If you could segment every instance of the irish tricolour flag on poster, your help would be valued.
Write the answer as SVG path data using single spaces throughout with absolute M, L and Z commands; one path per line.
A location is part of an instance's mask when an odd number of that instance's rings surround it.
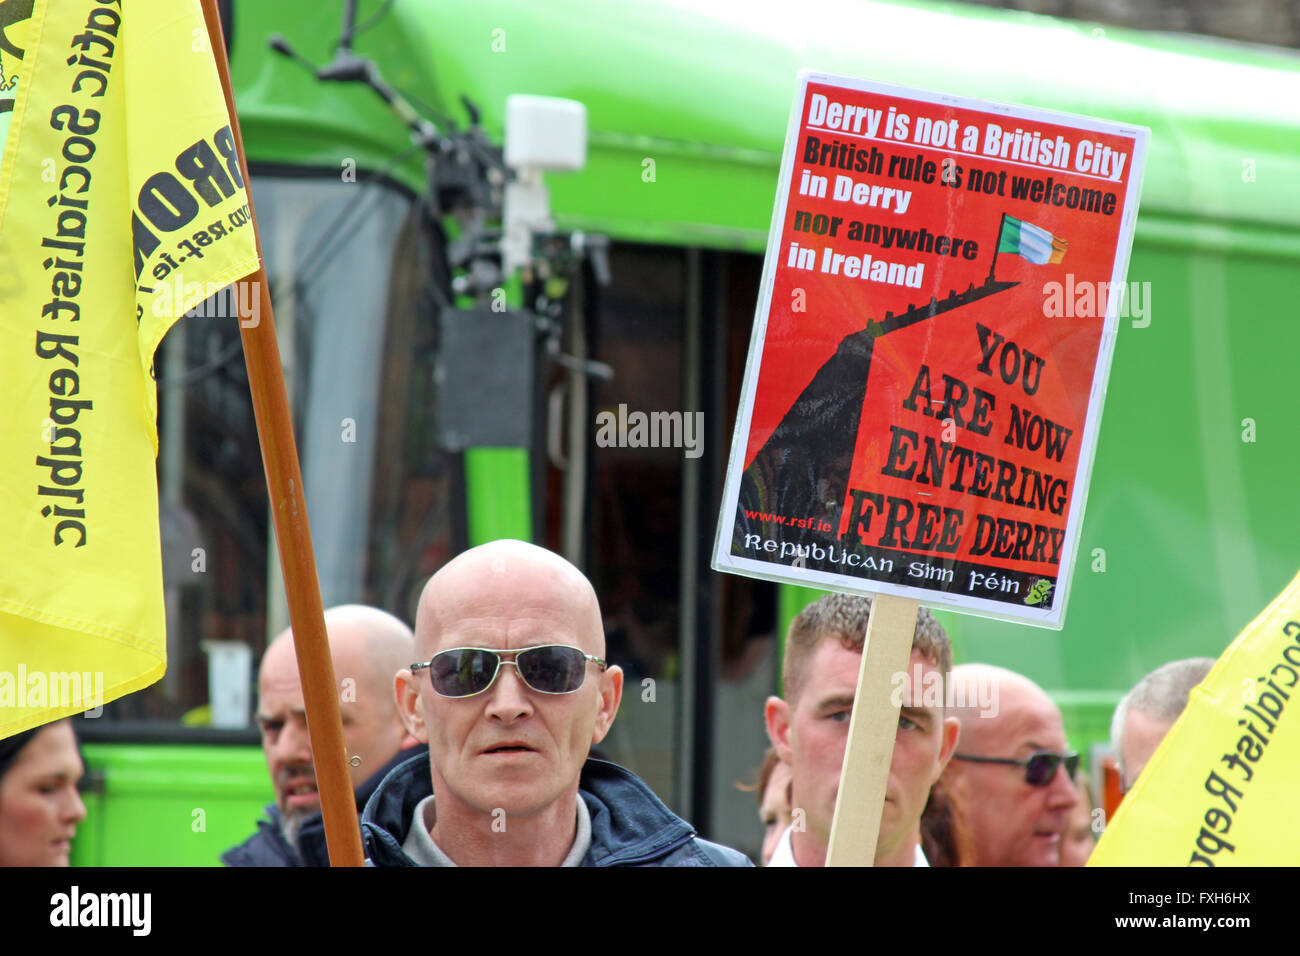
M 1067 250 L 1067 241 L 1037 226 L 1004 214 L 999 237 L 997 253 L 1007 252 L 1017 254 L 1036 265 L 1060 263 Z

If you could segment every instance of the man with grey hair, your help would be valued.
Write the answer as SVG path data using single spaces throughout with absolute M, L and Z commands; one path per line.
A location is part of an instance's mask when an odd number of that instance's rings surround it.
M 328 866 L 323 824 L 302 689 L 291 630 L 284 631 L 268 646 L 260 668 L 258 718 L 262 731 L 263 747 L 276 796 L 253 837 L 222 855 L 222 862 L 230 866 Z M 377 608 L 360 605 L 342 605 L 325 611 L 324 618 L 336 680 L 339 684 L 341 721 L 358 813 L 388 771 L 404 759 L 426 750 L 407 734 L 397 708 L 393 682 L 397 671 L 409 664 L 415 646 L 412 632 L 401 620 Z
M 1191 690 L 1203 681 L 1216 661 L 1212 658 L 1189 658 L 1166 663 L 1143 678 L 1118 704 L 1112 720 L 1111 740 L 1120 768 L 1122 792 L 1129 791 L 1164 738 L 1186 706 Z

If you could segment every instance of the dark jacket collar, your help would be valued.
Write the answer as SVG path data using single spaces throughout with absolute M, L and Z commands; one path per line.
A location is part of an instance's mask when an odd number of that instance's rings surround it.
M 422 757 L 427 765 L 428 759 L 428 744 L 419 744 L 414 747 L 401 750 L 383 766 L 375 771 L 355 792 L 357 810 L 359 816 L 371 797 L 392 770 L 417 757 Z
M 582 864 L 597 866 L 650 861 L 663 856 L 690 840 L 694 833 L 689 825 L 671 812 L 639 778 L 617 765 L 589 758 L 580 773 L 579 796 L 585 801 L 591 816 L 592 844 Z M 433 792 L 428 757 L 413 757 L 396 766 L 379 785 L 362 812 L 362 833 L 368 860 L 379 866 L 409 866 L 414 864 L 402 849 L 416 804 Z
M 644 782 L 621 766 L 590 758 L 584 765 L 580 778 L 580 794 L 587 803 L 591 815 L 592 845 L 583 864 L 600 866 L 651 860 L 665 855 L 694 836 L 691 826 L 671 812 Z
M 390 771 L 381 782 L 365 805 L 360 818 L 364 849 L 367 860 L 379 866 L 413 866 L 414 864 L 402 849 L 416 805 L 423 799 L 433 793 L 429 759 L 427 755 L 407 759 Z
M 266 819 L 258 820 L 256 832 L 241 844 L 226 851 L 219 858 L 224 865 L 234 867 L 274 867 L 306 865 L 297 850 L 287 842 L 282 832 L 278 807 L 273 803 L 265 808 Z

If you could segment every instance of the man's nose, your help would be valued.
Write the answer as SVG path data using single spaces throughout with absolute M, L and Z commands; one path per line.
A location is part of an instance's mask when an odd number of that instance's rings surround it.
M 311 762 L 312 756 L 309 733 L 305 721 L 295 721 L 287 721 L 279 736 L 276 746 L 276 750 L 281 759 L 290 762 Z
M 490 696 L 486 710 L 488 716 L 508 722 L 521 719 L 532 713 L 533 707 L 527 688 L 512 662 L 503 661 L 495 683 L 489 692 Z
M 1063 761 L 1059 766 L 1049 786 L 1048 803 L 1051 807 L 1064 810 L 1072 807 L 1077 803 L 1079 798 L 1077 789 L 1074 782 L 1069 775 Z

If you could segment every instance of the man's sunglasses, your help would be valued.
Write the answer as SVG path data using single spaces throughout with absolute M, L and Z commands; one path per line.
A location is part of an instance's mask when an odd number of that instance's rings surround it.
M 411 664 L 412 673 L 428 668 L 434 691 L 445 698 L 465 698 L 484 692 L 492 686 L 502 665 L 514 666 L 520 678 L 532 689 L 540 693 L 556 695 L 576 692 L 584 684 L 587 661 L 594 663 L 603 670 L 608 667 L 607 662 L 584 652 L 576 647 L 564 645 L 542 645 L 513 650 L 498 650 L 464 647 L 451 649 L 438 653 L 427 663 Z M 503 655 L 513 655 L 513 660 L 504 660 Z
M 1055 777 L 1058 767 L 1063 761 L 1067 776 L 1073 783 L 1079 762 L 1078 752 L 1058 753 L 1038 750 L 1025 759 L 987 757 L 953 753 L 953 758 L 973 762 L 1003 764 L 1021 766 L 1025 768 L 1025 782 L 1032 786 L 1039 787 L 1048 786 Z

